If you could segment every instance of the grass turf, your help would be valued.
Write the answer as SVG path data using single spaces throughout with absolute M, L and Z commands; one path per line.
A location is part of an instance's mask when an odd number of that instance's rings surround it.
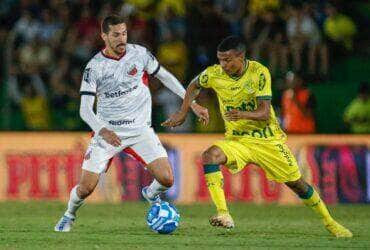
M 349 248 L 353 249 L 370 248 L 370 206 L 362 205 L 344 205 L 331 207 L 332 214 L 341 222 L 352 230 L 355 238 L 349 239 L 337 239 L 329 235 L 313 212 L 302 206 L 293 206 L 289 207 L 273 205 L 256 205 L 236 203 L 229 205 L 237 227 L 229 231 L 209 226 L 208 217 L 215 211 L 211 205 L 201 204 L 185 206 L 177 206 L 181 214 L 180 228 L 172 235 L 159 235 L 152 232 L 146 226 L 144 217 L 148 208 L 147 204 L 139 202 L 115 205 L 109 204 L 88 204 L 80 209 L 78 219 L 71 233 L 59 233 L 53 232 L 53 227 L 64 211 L 65 204 L 54 202 L 6 202 L 0 204 L 0 249 L 146 249 L 222 249 L 277 248 L 285 249 L 290 248 Z

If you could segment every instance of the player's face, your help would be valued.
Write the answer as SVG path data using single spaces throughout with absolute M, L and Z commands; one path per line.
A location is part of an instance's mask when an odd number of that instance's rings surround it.
M 242 72 L 243 72 L 244 62 L 244 54 L 235 50 L 230 50 L 223 52 L 217 51 L 217 57 L 222 68 L 225 72 L 227 74 L 231 76 L 233 76 L 237 75 Z
M 125 23 L 120 23 L 122 24 L 113 25 L 109 25 L 109 30 L 108 34 L 104 33 L 102 35 L 103 39 L 105 42 L 105 46 L 111 50 L 117 55 L 121 55 L 125 52 L 127 40 L 127 27 Z

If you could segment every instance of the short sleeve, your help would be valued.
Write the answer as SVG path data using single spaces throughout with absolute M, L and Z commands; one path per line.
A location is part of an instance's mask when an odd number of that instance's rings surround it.
M 154 56 L 149 50 L 146 50 L 144 56 L 145 72 L 146 70 L 148 74 L 153 75 L 154 75 L 159 71 L 160 65 L 158 61 Z
M 83 94 L 88 95 L 94 95 L 96 94 L 97 84 L 97 75 L 96 73 L 91 67 L 87 66 L 84 71 L 83 74 L 81 86 L 80 90 L 80 94 L 83 95 Z
M 206 69 L 198 75 L 199 85 L 204 88 L 211 88 L 209 78 L 210 78 L 209 69 L 208 67 L 207 69 Z
M 271 78 L 269 70 L 265 67 L 261 67 L 257 72 L 258 76 L 258 81 L 256 94 L 256 98 L 260 100 L 270 100 L 272 99 L 271 82 Z

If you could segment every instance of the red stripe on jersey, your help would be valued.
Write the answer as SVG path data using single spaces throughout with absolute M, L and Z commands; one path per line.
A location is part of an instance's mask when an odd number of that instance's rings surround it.
M 135 152 L 132 148 L 128 147 L 129 148 L 125 148 L 123 151 L 128 154 L 135 158 L 136 160 L 145 165 L 147 165 L 147 163 Z
M 142 77 L 142 81 L 144 85 L 148 86 L 149 84 L 149 76 L 147 72 L 145 70 Z

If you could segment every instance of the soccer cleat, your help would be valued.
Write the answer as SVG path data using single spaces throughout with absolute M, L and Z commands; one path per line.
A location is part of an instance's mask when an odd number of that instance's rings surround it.
M 154 198 L 150 198 L 148 194 L 147 195 L 147 191 L 148 187 L 144 187 L 142 190 L 142 192 L 141 192 L 143 197 L 151 204 L 160 203 L 161 201 L 161 199 L 159 195 L 155 196 Z
M 345 237 L 353 237 L 353 236 L 352 232 L 334 220 L 333 221 L 327 224 L 325 224 L 326 229 L 333 235 L 338 238 Z
M 226 213 L 222 214 L 219 214 L 211 217 L 209 221 L 212 226 L 219 227 L 223 227 L 229 229 L 234 228 L 234 222 L 230 214 Z
M 54 229 L 54 231 L 59 232 L 69 232 L 71 229 L 75 220 L 75 218 L 72 218 L 65 215 L 64 214 L 60 220 L 59 220 Z

